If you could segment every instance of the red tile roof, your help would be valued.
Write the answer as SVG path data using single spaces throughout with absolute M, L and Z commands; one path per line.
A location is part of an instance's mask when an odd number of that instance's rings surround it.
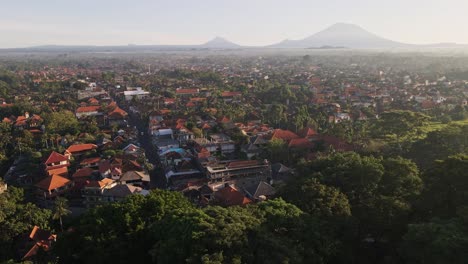
M 225 91 L 223 92 L 222 92 L 221 96 L 224 97 L 230 97 L 239 96 L 243 94 L 240 92 L 233 92 L 229 91 Z
M 176 94 L 194 94 L 199 93 L 199 89 L 177 89 L 176 92 Z
M 68 161 L 68 158 L 65 156 L 54 151 L 52 151 L 48 158 L 44 163 L 44 164 L 48 164 L 55 163 L 63 161 Z
M 76 111 L 76 113 L 81 113 L 96 112 L 100 111 L 100 106 L 81 106 L 83 107 L 78 107 Z
M 65 186 L 70 183 L 70 180 L 61 176 L 57 175 L 51 175 L 53 176 L 48 176 L 36 184 L 35 186 L 43 190 L 45 190 L 49 191 L 61 187 Z
M 50 176 L 54 175 L 67 176 L 68 174 L 68 167 L 64 165 L 62 166 L 56 166 L 52 167 L 47 170 L 47 174 Z
M 281 139 L 281 140 L 289 142 L 290 140 L 299 138 L 300 137 L 293 132 L 288 130 L 276 129 L 273 132 L 272 136 L 271 134 L 271 139 Z
M 84 168 L 82 168 L 77 170 L 73 175 L 72 177 L 73 179 L 86 177 L 90 177 L 92 174 L 94 170 L 88 167 Z
M 80 165 L 87 165 L 95 163 L 97 163 L 102 159 L 99 157 L 94 157 L 90 158 L 87 158 L 82 161 L 81 161 Z
M 107 178 L 105 178 L 99 181 L 90 181 L 86 186 L 86 187 L 101 188 L 102 188 L 108 185 L 113 183 L 114 181 L 114 180 Z
M 79 152 L 92 150 L 97 148 L 97 146 L 93 144 L 77 144 L 69 146 L 69 147 L 66 151 L 73 154 L 74 153 Z
M 306 149 L 311 148 L 313 147 L 313 143 L 308 140 L 309 139 L 303 138 L 299 138 L 297 139 L 293 139 L 289 142 L 288 147 L 293 148 L 302 148 Z
M 305 129 L 304 127 L 301 131 L 300 130 L 298 134 L 301 136 L 306 138 L 311 137 L 318 134 L 314 129 L 307 127 Z
M 223 205 L 226 206 L 245 205 L 251 203 L 252 201 L 246 197 L 240 192 L 233 188 L 229 186 L 228 186 L 216 192 L 215 191 L 215 196 L 218 201 Z
M 238 161 L 230 162 L 227 166 L 227 168 L 236 168 L 243 167 L 256 166 L 258 165 L 258 161 L 256 160 L 246 160 L 244 161 Z

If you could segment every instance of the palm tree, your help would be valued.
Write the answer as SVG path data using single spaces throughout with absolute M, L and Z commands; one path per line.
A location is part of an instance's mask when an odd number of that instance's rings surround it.
M 58 197 L 55 201 L 55 203 L 53 219 L 59 219 L 62 233 L 63 231 L 62 217 L 67 215 L 71 213 L 70 209 L 69 211 L 68 208 L 68 200 L 62 197 Z

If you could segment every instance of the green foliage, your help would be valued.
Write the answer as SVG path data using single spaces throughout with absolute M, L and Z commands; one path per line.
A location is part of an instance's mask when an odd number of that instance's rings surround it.
M 283 197 L 300 208 L 304 211 L 312 215 L 323 217 L 335 216 L 340 217 L 351 216 L 351 210 L 347 197 L 336 188 L 322 184 L 315 178 L 300 178 L 300 179 L 290 183 L 283 188 L 281 195 Z
M 466 250 L 468 246 L 468 230 L 466 224 L 459 219 L 455 218 L 447 220 L 434 219 L 430 222 L 418 224 L 411 224 L 408 228 L 408 232 L 405 236 L 400 250 L 404 259 L 408 263 L 422 264 L 457 263 L 465 263 L 468 258 L 468 251 Z
M 23 190 L 8 185 L 8 191 L 0 195 L 0 261 L 6 260 L 13 257 L 15 251 L 14 246 L 17 238 L 21 235 L 26 234 L 31 231 L 35 224 L 41 228 L 48 229 L 51 216 L 51 212 L 46 209 L 41 209 L 30 203 L 25 203 Z
M 442 161 L 436 161 L 435 166 L 423 174 L 423 177 L 425 184 L 421 206 L 421 210 L 430 217 L 451 218 L 456 216 L 458 210 L 468 205 L 468 201 L 466 198 L 468 191 L 468 179 L 467 175 L 468 167 L 468 155 L 460 154 L 459 155 L 451 156 Z
M 439 130 L 436 130 L 428 133 L 427 137 L 414 143 L 408 153 L 408 157 L 412 158 L 419 165 L 424 168 L 427 168 L 432 165 L 435 160 L 444 159 L 449 156 L 459 153 L 468 153 L 468 124 L 463 124 L 451 123 Z
M 79 125 L 78 121 L 73 113 L 69 111 L 61 111 L 59 112 L 53 112 L 49 114 L 44 115 L 46 125 L 46 129 L 49 134 L 58 134 L 62 135 L 69 134 L 76 135 L 79 131 L 78 129 Z
M 411 111 L 396 110 L 382 113 L 373 131 L 375 137 L 381 137 L 385 138 L 390 141 L 395 140 L 396 142 L 400 142 L 404 140 L 410 140 L 419 137 L 423 134 L 422 128 L 428 124 L 429 117 L 423 114 Z

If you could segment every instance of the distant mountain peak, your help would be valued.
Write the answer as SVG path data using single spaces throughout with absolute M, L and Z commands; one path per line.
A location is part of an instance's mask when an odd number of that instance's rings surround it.
M 389 48 L 406 46 L 406 44 L 400 43 L 380 37 L 366 30 L 358 25 L 347 23 L 336 23 L 306 38 L 299 40 L 286 40 L 272 46 L 274 47 L 287 48 L 317 48 L 327 46 L 353 48 Z
M 201 45 L 205 47 L 216 48 L 237 48 L 241 47 L 241 46 L 226 39 L 222 37 L 218 36 L 216 36 L 216 37 L 209 41 Z

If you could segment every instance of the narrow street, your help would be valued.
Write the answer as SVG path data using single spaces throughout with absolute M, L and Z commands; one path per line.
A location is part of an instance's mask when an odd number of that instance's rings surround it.
M 155 166 L 153 170 L 149 172 L 151 181 L 150 186 L 151 189 L 157 188 L 164 189 L 166 188 L 166 181 L 164 173 L 160 165 L 159 157 L 155 148 L 151 143 L 151 136 L 148 135 L 146 126 L 144 121 L 139 119 L 139 117 L 129 112 L 129 125 L 134 126 L 138 129 L 139 133 L 138 134 L 138 138 L 142 148 L 145 150 L 146 156 L 149 162 Z

